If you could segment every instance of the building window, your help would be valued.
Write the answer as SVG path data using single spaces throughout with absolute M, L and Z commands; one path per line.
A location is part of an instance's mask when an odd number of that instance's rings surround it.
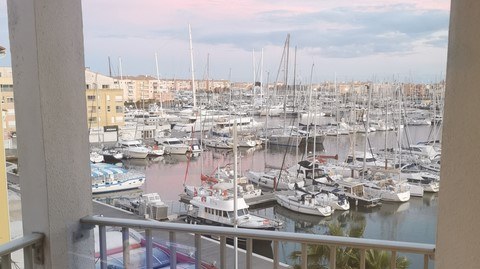
M 13 103 L 14 102 L 14 98 L 12 97 L 7 97 L 6 101 L 7 99 L 7 103 Z
M 13 92 L 13 85 L 9 84 L 4 84 L 0 85 L 1 92 Z
M 107 101 L 110 101 L 110 95 L 107 95 L 106 98 Z
M 88 95 L 87 98 L 87 100 L 92 101 L 96 100 L 95 99 L 95 95 Z
M 116 113 L 123 113 L 123 107 L 121 106 L 116 106 Z
M 110 112 L 110 106 L 107 106 L 107 112 Z
M 89 117 L 88 120 L 90 123 L 96 122 L 97 120 L 97 118 L 95 117 Z
M 102 89 L 108 89 L 109 87 L 109 85 L 102 85 Z

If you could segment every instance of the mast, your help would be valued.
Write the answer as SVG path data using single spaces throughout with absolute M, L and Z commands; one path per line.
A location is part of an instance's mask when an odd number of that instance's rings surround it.
M 191 28 L 190 24 L 188 25 L 189 29 L 189 37 L 190 51 L 191 69 L 192 85 L 193 103 L 193 108 L 195 111 L 196 107 L 196 90 L 195 86 L 194 69 L 194 65 L 193 50 L 192 39 Z
M 156 72 L 157 78 L 157 89 L 160 94 L 160 106 L 161 110 L 163 110 L 163 106 L 162 93 L 160 87 L 159 70 L 158 64 L 158 60 L 157 53 L 155 53 Z
M 237 161 L 238 155 L 237 157 L 238 151 L 237 130 L 237 121 L 238 120 L 234 119 L 233 130 L 233 142 L 234 164 L 234 229 L 238 228 L 238 198 L 237 187 L 238 181 L 237 183 L 238 173 L 237 171 L 238 167 Z M 238 268 L 238 238 L 234 236 L 234 268 Z
M 112 73 L 111 66 L 110 56 L 108 56 L 108 60 L 109 70 L 109 77 L 112 77 Z
M 123 80 L 123 76 L 122 65 L 122 60 L 120 56 L 119 58 L 119 67 L 120 79 Z
M 288 79 L 288 70 L 289 50 L 289 46 L 290 34 L 287 34 L 287 37 L 285 43 L 285 51 L 286 55 L 284 65 L 285 69 L 284 84 L 284 128 L 284 133 L 286 129 L 286 111 L 287 99 Z
M 372 90 L 373 84 L 372 82 L 372 86 L 367 85 L 368 93 L 368 98 L 367 115 L 365 129 L 365 141 L 364 145 L 363 164 L 363 168 L 362 179 L 365 179 L 366 167 L 366 157 L 368 140 L 369 128 L 369 119 L 371 100 Z
M 261 50 L 261 59 L 260 76 L 260 93 L 263 101 L 264 96 L 263 95 L 263 63 L 264 59 L 263 48 Z

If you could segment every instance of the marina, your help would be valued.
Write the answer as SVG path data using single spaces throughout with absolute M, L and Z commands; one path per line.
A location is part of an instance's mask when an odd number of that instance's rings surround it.
M 277 202 L 277 194 L 291 194 L 293 190 L 279 191 L 262 188 L 262 195 L 244 199 L 251 213 L 280 221 L 283 225 L 277 229 L 283 231 L 322 234 L 328 233 L 329 225 L 339 225 L 347 227 L 361 224 L 363 231 L 362 237 L 424 243 L 435 243 L 435 229 L 438 197 L 435 192 L 425 193 L 420 197 L 410 197 L 407 202 L 377 201 L 378 206 L 362 206 L 354 199 L 349 199 L 351 205 L 348 211 L 335 210 L 330 216 L 325 217 L 303 214 L 280 206 Z M 146 181 L 139 191 L 145 193 L 158 192 L 163 200 L 175 210 L 169 209 L 169 214 L 180 221 L 185 219 L 192 196 L 187 195 L 184 191 L 185 185 L 202 186 L 202 175 L 213 175 L 220 168 L 233 162 L 233 150 L 204 147 L 199 154 L 164 155 L 160 157 L 148 159 L 130 159 L 122 161 L 124 168 L 145 172 Z M 312 154 L 312 147 L 289 147 L 270 145 L 263 145 L 252 148 L 239 148 L 238 174 L 244 175 L 251 171 L 264 171 L 270 167 L 280 168 L 283 162 L 285 167 L 293 167 L 303 156 Z M 325 136 L 323 143 L 316 148 L 318 156 L 338 156 L 325 160 L 330 165 L 346 162 L 351 151 L 350 147 L 351 135 Z M 411 145 L 428 140 L 431 133 L 438 132 L 439 126 L 420 125 L 401 129 L 401 133 L 407 130 Z M 376 149 L 395 146 L 397 139 L 395 134 L 376 131 L 368 134 L 370 147 Z M 291 259 L 291 254 L 300 249 L 298 245 L 286 243 L 281 245 L 280 259 L 284 264 L 294 265 L 296 261 Z M 357 150 L 362 150 L 364 146 L 365 133 L 356 135 Z M 415 268 L 415 264 L 421 264 L 423 258 L 410 255 L 411 268 Z M 258 251 L 271 258 L 268 246 Z M 312 184 L 313 180 L 305 174 L 305 184 Z M 359 162 L 352 168 L 357 169 L 363 165 Z M 114 199 L 115 195 L 107 196 L 101 199 Z M 412 178 L 411 174 L 405 174 L 405 178 Z M 375 157 L 381 160 L 384 155 Z M 414 226 L 416 230 L 408 233 Z M 410 184 L 414 184 L 413 180 L 409 179 Z M 259 116 L 258 121 L 263 119 Z

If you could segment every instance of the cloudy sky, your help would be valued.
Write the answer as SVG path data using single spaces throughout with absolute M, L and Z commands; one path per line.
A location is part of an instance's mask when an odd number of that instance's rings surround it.
M 310 71 L 313 65 L 313 81 L 333 80 L 336 74 L 338 80 L 365 80 L 369 79 L 429 82 L 442 79 L 445 74 L 450 0 L 391 0 L 385 1 L 363 0 L 214 0 L 137 0 L 83 0 L 84 35 L 85 43 L 85 63 L 91 69 L 108 75 L 108 57 L 110 56 L 114 75 L 118 75 L 120 57 L 122 61 L 123 74 L 133 75 L 146 74 L 155 75 L 155 52 L 158 56 L 160 77 L 165 78 L 190 78 L 190 62 L 188 24 L 192 27 L 195 73 L 197 79 L 207 78 L 207 58 L 209 54 L 209 77 L 215 79 L 226 79 L 230 76 L 233 81 L 253 81 L 255 58 L 256 75 L 260 76 L 260 50 L 264 51 L 263 78 L 273 82 L 278 73 L 286 36 L 290 33 L 290 74 L 293 74 L 294 47 L 297 46 L 297 80 L 307 84 L 310 79 Z M 8 48 L 8 38 L 5 0 L 0 0 L 0 43 Z M 0 65 L 7 65 L 11 58 L 7 57 L 1 61 Z

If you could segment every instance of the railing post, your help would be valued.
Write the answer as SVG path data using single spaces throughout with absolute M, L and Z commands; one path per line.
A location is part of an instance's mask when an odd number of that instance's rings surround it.
M 246 245 L 246 269 L 251 269 L 252 267 L 252 262 L 253 244 L 253 239 L 251 238 L 247 238 Z
M 130 269 L 130 251 L 129 228 L 125 227 L 122 227 L 122 231 L 123 251 L 123 264 L 125 269 Z
M 170 251 L 170 268 L 176 268 L 177 266 L 177 261 L 176 242 L 176 236 L 175 232 L 171 232 L 173 231 L 169 232 L 169 239 L 170 243 L 169 247 Z
M 1 265 L 0 263 L 1 267 L 0 268 L 11 269 L 11 256 L 12 255 L 8 254 L 1 257 Z
M 106 236 L 106 226 L 102 225 L 99 225 L 99 237 L 100 257 L 100 268 L 103 269 L 107 269 L 107 255 Z
M 152 231 L 151 229 L 147 229 L 145 230 L 146 244 L 146 268 L 148 269 L 152 269 L 153 267 L 153 252 L 152 235 Z
M 274 269 L 278 269 L 279 267 L 279 243 L 276 239 L 273 243 L 273 267 Z
M 24 268 L 27 269 L 32 269 L 33 267 L 33 260 L 34 262 L 33 255 L 33 250 L 32 246 L 28 246 L 23 249 L 24 255 Z
M 302 243 L 301 246 L 301 268 L 303 269 L 307 269 L 308 265 L 308 254 L 307 256 L 308 247 L 306 243 Z
M 365 254 L 366 256 L 366 251 L 365 249 L 361 249 L 359 250 L 360 254 L 360 269 L 365 269 L 366 265 Z
M 201 255 L 202 257 L 201 250 L 201 235 L 199 234 L 195 234 L 195 246 L 196 250 L 195 255 L 195 259 L 196 269 L 201 269 Z
M 392 269 L 396 269 L 396 251 L 392 251 L 391 253 L 390 268 Z
M 329 268 L 332 269 L 336 269 L 336 251 L 337 247 L 335 246 L 330 246 L 330 263 Z
M 221 236 L 220 239 L 220 269 L 225 269 L 227 268 L 226 263 L 226 236 Z
M 428 254 L 424 254 L 424 267 L 422 268 L 427 269 L 428 269 L 429 261 L 429 256 Z

